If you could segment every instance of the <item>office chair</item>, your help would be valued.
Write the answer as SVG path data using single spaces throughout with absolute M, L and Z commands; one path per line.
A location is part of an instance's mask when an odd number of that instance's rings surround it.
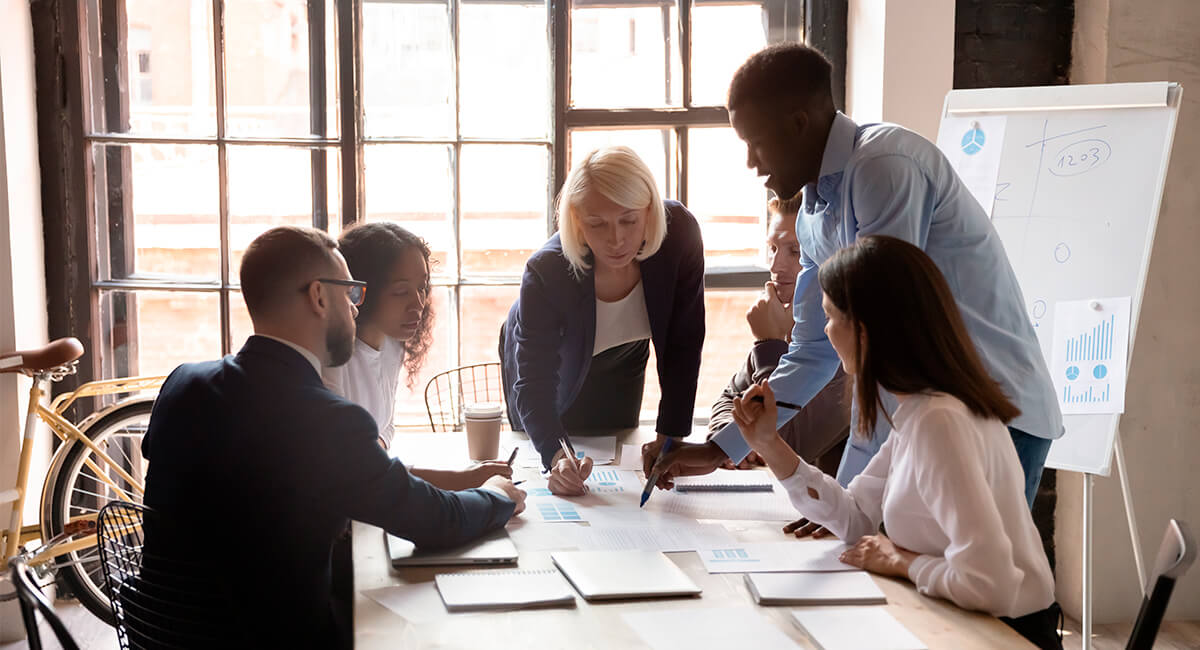
M 18 600 L 30 650 L 41 650 L 42 646 L 37 616 L 38 611 L 49 625 L 63 650 L 80 650 L 78 646 L 54 610 L 50 602 L 33 579 L 23 556 L 17 555 L 9 560 L 10 573 L 16 596 Z
M 1151 650 L 1158 632 L 1175 583 L 1188 569 L 1196 558 L 1196 543 L 1185 523 L 1172 518 L 1168 523 L 1166 530 L 1144 598 L 1125 650 Z
M 444 371 L 431 378 L 425 388 L 425 401 L 432 429 L 436 431 L 461 431 L 463 427 L 463 405 L 479 402 L 489 402 L 504 404 L 500 364 L 495 362 L 466 365 Z
M 136 648 L 221 648 L 224 641 L 213 632 L 214 623 L 228 615 L 219 587 L 211 577 L 211 566 L 181 562 L 145 553 L 145 531 L 148 526 L 165 535 L 195 535 L 185 527 L 168 528 L 166 520 L 153 510 L 141 505 L 114 500 L 102 508 L 98 516 L 98 543 L 105 582 L 117 626 L 118 641 L 123 649 Z

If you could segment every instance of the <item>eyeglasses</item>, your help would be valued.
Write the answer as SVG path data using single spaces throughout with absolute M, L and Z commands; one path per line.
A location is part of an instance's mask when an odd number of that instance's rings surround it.
M 367 287 L 367 283 L 362 281 L 325 278 L 318 278 L 313 281 L 344 286 L 348 287 L 347 294 L 352 304 L 357 307 L 362 305 L 364 301 Z M 299 290 L 306 291 L 309 285 L 307 284 Z

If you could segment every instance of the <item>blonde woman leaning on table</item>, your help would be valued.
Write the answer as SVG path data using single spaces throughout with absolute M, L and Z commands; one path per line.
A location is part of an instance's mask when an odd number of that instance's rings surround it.
M 581 494 L 592 463 L 565 457 L 559 441 L 570 432 L 638 427 L 649 348 L 654 343 L 661 396 L 655 430 L 663 442 L 667 436 L 683 437 L 690 434 L 704 333 L 704 249 L 697 221 L 681 203 L 661 200 L 651 170 L 630 148 L 617 146 L 591 151 L 569 172 L 558 202 L 559 231 L 527 261 L 518 297 L 501 332 L 500 356 L 510 424 L 528 434 L 550 474 L 549 487 L 555 494 Z
M 899 406 L 889 419 L 894 429 L 876 456 L 846 488 L 799 458 L 775 431 L 777 403 L 766 380 L 735 401 L 734 416 L 750 444 L 782 482 L 797 509 L 853 546 L 841 559 L 872 572 L 911 580 L 922 594 L 944 598 L 962 607 L 992 613 L 1041 648 L 1061 648 L 1053 577 L 1024 497 L 1024 476 L 1005 423 L 1020 413 L 982 368 L 945 279 L 929 257 L 914 245 L 886 236 L 866 236 L 835 254 L 818 272 L 828 322 L 825 330 L 847 373 L 852 376 L 860 413 L 858 435 L 865 435 L 880 406 L 879 387 L 897 395 Z M 877 533 L 882 522 L 888 535 Z

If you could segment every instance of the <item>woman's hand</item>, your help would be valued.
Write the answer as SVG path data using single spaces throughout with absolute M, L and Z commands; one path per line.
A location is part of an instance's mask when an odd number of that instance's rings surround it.
M 461 472 L 463 475 L 463 482 L 470 487 L 476 487 L 481 485 L 487 480 L 493 476 L 500 476 L 511 479 L 513 473 L 511 467 L 505 461 L 490 460 L 474 464 Z
M 763 455 L 764 450 L 780 438 L 776 429 L 777 406 L 774 394 L 767 380 L 763 380 L 760 384 L 754 385 L 740 396 L 734 399 L 733 417 L 748 444 L 756 451 Z M 752 399 L 757 396 L 763 397 L 761 403 Z
M 889 538 L 882 534 L 864 536 L 852 547 L 844 552 L 839 559 L 843 562 L 876 574 L 897 577 L 908 580 L 909 576 L 908 571 L 911 563 L 919 555 L 895 545 Z
M 568 496 L 577 496 L 586 493 L 584 482 L 590 474 L 593 466 L 593 461 L 589 456 L 580 460 L 568 458 L 561 450 L 554 457 L 548 482 L 548 487 L 553 494 Z

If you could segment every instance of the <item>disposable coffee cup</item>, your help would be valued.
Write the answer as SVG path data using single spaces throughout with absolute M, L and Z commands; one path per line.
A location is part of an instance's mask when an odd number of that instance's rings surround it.
M 497 459 L 499 452 L 499 443 L 502 418 L 502 404 L 491 402 L 467 404 L 464 408 L 464 419 L 470 460 L 479 461 Z

